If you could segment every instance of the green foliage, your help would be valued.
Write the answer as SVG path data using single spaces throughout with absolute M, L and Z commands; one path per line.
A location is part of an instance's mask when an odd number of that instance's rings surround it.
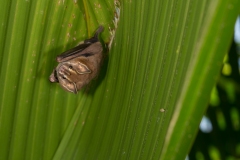
M 121 12 L 120 19 L 113 44 L 104 64 L 99 78 L 77 95 L 66 92 L 56 84 L 51 84 L 47 79 L 56 65 L 55 56 L 76 45 L 81 41 L 90 37 L 100 23 L 105 27 L 103 38 L 108 43 L 110 39 L 110 32 L 108 28 L 114 29 L 113 20 L 115 11 L 114 2 L 109 0 L 79 1 L 43 0 L 39 1 L 21 0 L 0 1 L 1 10 L 0 15 L 0 77 L 2 86 L 0 92 L 0 159 L 142 159 L 183 159 L 188 152 L 194 139 L 201 118 L 207 106 L 211 90 L 215 82 L 230 41 L 240 1 L 236 0 L 202 1 L 184 0 L 121 0 L 119 5 Z
M 212 126 L 212 130 L 208 132 L 199 131 L 190 153 L 189 156 L 190 159 L 202 159 L 197 156 L 197 152 L 202 154 L 203 159 L 236 159 L 240 156 L 239 147 L 239 118 L 239 104 L 240 102 L 238 98 L 240 95 L 240 86 L 239 84 L 240 80 L 238 60 L 238 56 L 236 44 L 233 41 L 231 47 L 228 53 L 225 57 L 224 64 L 222 68 L 222 73 L 220 77 L 216 86 L 212 92 L 211 99 L 209 106 L 207 110 L 206 115 L 209 119 Z

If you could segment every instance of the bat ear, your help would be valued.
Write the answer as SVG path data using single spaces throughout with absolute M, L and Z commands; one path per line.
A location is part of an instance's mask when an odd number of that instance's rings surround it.
M 91 70 L 84 64 L 80 62 L 72 64 L 72 69 L 76 71 L 77 73 L 81 75 L 82 74 L 87 74 L 91 73 Z
M 77 94 L 77 87 L 75 83 L 74 82 L 70 82 L 66 79 L 61 79 L 61 81 L 60 86 L 67 91 L 71 92 L 75 94 Z

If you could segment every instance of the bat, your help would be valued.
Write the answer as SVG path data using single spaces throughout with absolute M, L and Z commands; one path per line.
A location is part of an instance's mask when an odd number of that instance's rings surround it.
M 93 79 L 98 75 L 103 61 L 103 47 L 100 41 L 99 40 L 99 34 L 104 30 L 103 26 L 99 26 L 99 27 L 96 31 L 93 37 L 84 41 L 84 43 L 80 44 L 72 49 L 68 50 L 61 54 L 57 56 L 56 61 L 59 63 L 55 69 L 54 69 L 49 78 L 50 82 L 54 82 L 59 83 L 61 87 L 67 91 L 77 94 L 80 89 L 81 89 L 88 84 Z

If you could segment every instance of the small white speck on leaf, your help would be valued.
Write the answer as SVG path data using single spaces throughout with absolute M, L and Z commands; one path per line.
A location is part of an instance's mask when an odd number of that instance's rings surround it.
M 163 107 L 162 109 L 161 107 L 160 112 L 165 112 L 166 111 Z

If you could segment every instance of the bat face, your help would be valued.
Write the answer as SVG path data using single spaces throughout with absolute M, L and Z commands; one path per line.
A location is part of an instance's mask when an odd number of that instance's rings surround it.
M 98 37 L 99 33 L 103 31 L 103 27 L 100 26 L 93 37 L 84 41 L 84 43 L 79 45 L 76 47 L 65 52 L 58 56 L 57 55 L 57 60 L 59 63 L 58 65 L 53 71 L 49 78 L 50 81 L 59 83 L 61 87 L 67 91 L 74 93 L 77 93 L 80 89 L 86 85 L 93 79 L 97 76 L 100 70 L 101 64 L 103 60 L 103 49 L 102 45 L 99 41 Z

